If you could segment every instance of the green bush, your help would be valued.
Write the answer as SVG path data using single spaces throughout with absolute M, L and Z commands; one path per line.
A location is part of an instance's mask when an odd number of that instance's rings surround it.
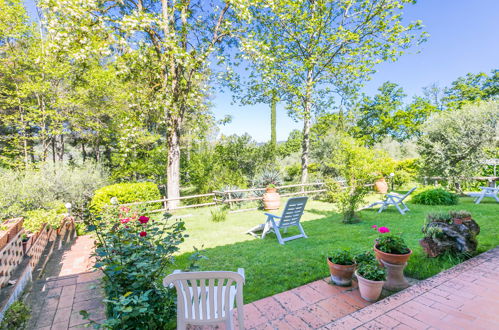
M 14 329 L 18 330 L 25 329 L 30 318 L 30 309 L 21 301 L 16 301 L 8 308 L 0 325 L 0 330 L 9 330 Z
M 157 200 L 161 198 L 161 195 L 158 187 L 155 183 L 149 182 L 142 182 L 140 183 L 123 183 L 115 184 L 103 187 L 95 191 L 94 197 L 92 199 L 90 205 L 90 210 L 94 215 L 98 214 L 103 210 L 104 206 L 109 205 L 111 198 L 116 197 L 119 204 L 131 203 L 133 202 Z M 161 208 L 161 203 L 155 204 L 147 204 L 148 208 L 155 209 Z
M 50 226 L 55 229 L 59 228 L 61 222 L 65 216 L 65 214 L 61 214 L 58 209 L 48 209 L 50 210 L 42 209 L 36 209 L 38 210 L 26 211 L 23 226 L 28 232 L 35 233 L 39 231 L 44 223 L 46 223 Z
M 417 194 L 412 198 L 412 202 L 417 204 L 430 205 L 454 205 L 458 204 L 459 198 L 456 194 L 449 192 L 444 189 L 440 188 L 430 188 L 421 192 Z
M 222 222 L 226 220 L 228 213 L 228 209 L 226 206 L 222 206 L 212 210 L 210 210 L 211 216 L 211 221 L 216 222 Z

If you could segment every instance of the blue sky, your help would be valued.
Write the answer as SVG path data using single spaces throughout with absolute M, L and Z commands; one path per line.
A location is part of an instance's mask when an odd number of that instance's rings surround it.
M 499 67 L 499 0 L 419 0 L 417 4 L 408 6 L 404 11 L 407 21 L 421 19 L 430 37 L 426 43 L 404 55 L 396 63 L 385 63 L 376 67 L 377 71 L 361 91 L 373 95 L 379 86 L 387 80 L 400 84 L 409 97 L 421 93 L 422 88 L 436 82 L 441 86 L 446 86 L 458 77 L 470 72 L 488 72 Z M 246 132 L 259 142 L 264 142 L 270 140 L 270 114 L 268 105 L 242 106 L 232 104 L 232 95 L 228 92 L 219 92 L 213 96 L 213 112 L 218 120 L 230 114 L 233 119 L 231 123 L 220 128 L 221 134 L 242 134 Z M 285 140 L 292 129 L 301 129 L 301 123 L 294 122 L 281 107 L 278 107 L 277 126 L 277 140 Z M 31 15 L 36 15 L 33 9 L 33 0 L 25 0 Z

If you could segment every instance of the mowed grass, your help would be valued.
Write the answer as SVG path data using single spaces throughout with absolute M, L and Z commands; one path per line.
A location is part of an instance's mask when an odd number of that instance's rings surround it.
M 379 214 L 376 209 L 363 210 L 361 214 L 362 222 L 354 224 L 342 224 L 340 215 L 334 211 L 334 205 L 309 199 L 303 218 L 303 226 L 308 238 L 289 241 L 283 246 L 278 243 L 274 234 L 269 234 L 263 241 L 243 233 L 250 228 L 265 221 L 264 211 L 253 211 L 229 214 L 226 221 L 217 223 L 211 222 L 210 209 L 183 211 L 193 215 L 184 219 L 189 237 L 181 246 L 181 254 L 177 257 L 176 268 L 186 268 L 189 263 L 188 258 L 194 247 L 204 249 L 203 255 L 207 257 L 199 262 L 200 270 L 230 270 L 235 271 L 240 267 L 245 268 L 246 280 L 244 292 L 245 304 L 326 277 L 329 273 L 326 261 L 327 253 L 335 249 L 344 248 L 357 252 L 372 248 L 374 240 L 378 235 L 370 226 L 375 225 L 388 227 L 392 232 L 401 233 L 413 252 L 406 271 L 407 276 L 419 279 L 427 278 L 455 265 L 459 259 L 446 256 L 432 259 L 425 256 L 418 242 L 422 237 L 421 228 L 427 213 L 455 209 L 470 211 L 482 229 L 478 237 L 479 243 L 478 252 L 484 252 L 499 244 L 499 204 L 488 198 L 479 205 L 473 204 L 472 198 L 461 198 L 457 206 L 425 206 L 407 203 L 411 211 L 402 216 L 393 206 Z M 294 235 L 299 232 L 294 228 L 289 230 L 287 235 Z

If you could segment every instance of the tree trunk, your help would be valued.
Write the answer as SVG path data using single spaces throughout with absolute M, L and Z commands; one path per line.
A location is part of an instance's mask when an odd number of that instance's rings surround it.
M 307 183 L 308 179 L 309 150 L 310 146 L 310 132 L 311 112 L 311 108 L 312 86 L 313 83 L 312 78 L 312 70 L 307 71 L 307 78 L 306 93 L 304 101 L 304 107 L 303 120 L 304 124 L 303 128 L 302 149 L 301 164 L 302 162 L 301 175 L 301 184 Z
M 276 155 L 275 155 L 277 147 L 276 134 L 276 112 L 277 100 L 277 96 L 273 92 L 271 103 L 271 138 L 270 142 L 272 155 L 273 160 L 275 160 Z
M 167 143 L 168 153 L 167 176 L 167 197 L 168 199 L 180 197 L 180 122 L 178 119 L 170 120 L 170 124 L 168 130 Z M 179 203 L 179 200 L 168 201 L 168 208 L 173 209 L 177 207 Z

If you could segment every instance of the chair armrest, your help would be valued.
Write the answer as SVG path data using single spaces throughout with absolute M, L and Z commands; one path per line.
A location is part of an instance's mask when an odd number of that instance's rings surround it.
M 238 268 L 238 271 L 237 271 L 243 278 L 243 283 L 245 283 L 245 273 L 244 268 Z
M 270 217 L 276 218 L 280 218 L 282 217 L 278 216 L 268 213 L 263 213 L 266 215 Z
M 403 195 L 395 194 L 386 194 L 385 197 L 388 197 L 400 199 L 404 196 Z

